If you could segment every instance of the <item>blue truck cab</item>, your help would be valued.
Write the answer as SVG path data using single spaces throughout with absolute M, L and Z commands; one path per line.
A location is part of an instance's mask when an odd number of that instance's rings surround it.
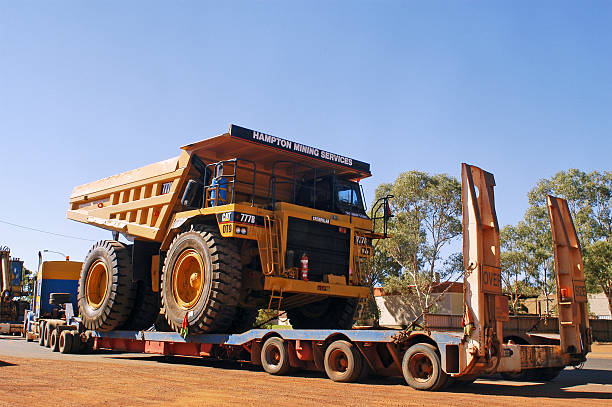
M 26 332 L 33 334 L 38 334 L 36 327 L 39 320 L 50 318 L 57 319 L 62 317 L 62 307 L 49 303 L 50 293 L 66 293 L 70 295 L 70 301 L 74 310 L 77 310 L 77 303 L 78 283 L 83 262 L 67 261 L 45 261 L 40 263 L 36 277 L 36 282 L 34 286 L 33 301 L 33 305 L 32 309 L 25 312 L 25 320 L 24 327 Z

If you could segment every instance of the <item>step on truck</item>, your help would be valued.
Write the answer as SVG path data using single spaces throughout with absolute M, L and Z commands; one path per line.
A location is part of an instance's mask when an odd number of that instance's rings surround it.
M 501 373 L 508 377 L 526 373 L 531 380 L 551 381 L 564 367 L 581 364 L 590 350 L 591 338 L 586 311 L 586 304 L 580 247 L 566 201 L 549 195 L 547 200 L 553 235 L 559 309 L 560 335 L 556 338 L 547 336 L 548 344 L 524 345 L 503 342 L 503 323 L 508 317 L 508 299 L 501 291 L 499 231 L 495 209 L 493 188 L 495 184 L 493 175 L 476 167 L 462 164 L 462 181 L 464 260 L 464 312 L 462 325 L 439 324 L 440 315 L 426 316 L 422 327 L 399 330 L 363 329 L 294 329 L 288 330 L 252 329 L 242 333 L 185 333 L 145 331 L 90 331 L 76 318 L 65 335 L 72 335 L 71 345 L 77 349 L 104 349 L 155 354 L 210 357 L 237 360 L 261 366 L 266 372 L 276 375 L 286 374 L 295 368 L 323 371 L 335 382 L 352 382 L 372 373 L 384 376 L 402 376 L 411 387 L 420 390 L 440 390 L 449 386 L 470 383 L 480 376 Z
M 97 242 L 84 260 L 78 288 L 78 309 L 86 328 L 98 331 L 147 329 L 155 322 L 160 310 L 172 331 L 186 329 L 191 333 L 239 333 L 252 328 L 259 309 L 285 310 L 294 328 L 347 329 L 351 327 L 358 300 L 367 298 L 370 290 L 364 277 L 364 265 L 372 254 L 372 240 L 385 237 L 372 231 L 378 219 L 379 230 L 389 216 L 385 198 L 375 205 L 372 217 L 367 216 L 359 180 L 370 176 L 370 165 L 355 159 L 231 124 L 227 133 L 185 146 L 180 156 L 74 188 L 70 198 L 69 219 L 97 226 L 113 232 L 113 239 Z M 119 234 L 125 236 L 132 244 L 119 243 Z

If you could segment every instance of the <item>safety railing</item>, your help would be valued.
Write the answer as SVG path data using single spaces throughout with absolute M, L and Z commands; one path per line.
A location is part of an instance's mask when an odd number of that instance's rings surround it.
M 373 204 L 370 217 L 372 221 L 372 232 L 377 233 L 376 222 L 382 220 L 383 222 L 383 233 L 385 238 L 387 237 L 388 227 L 388 223 L 389 219 L 393 217 L 390 207 L 389 202 L 390 199 L 394 198 L 394 196 L 389 194 L 379 199 Z M 380 215 L 381 210 L 384 212 Z
M 250 160 L 238 158 L 233 159 L 220 161 L 206 165 L 203 176 L 204 180 L 203 207 L 218 206 L 235 202 L 237 186 L 240 184 L 250 187 L 250 202 L 253 207 L 255 200 L 256 170 L 256 163 Z M 252 171 L 253 176 L 251 182 L 238 179 L 238 169 L 243 170 Z M 227 175 L 227 167 L 233 171 Z M 210 178 L 210 182 L 206 181 Z

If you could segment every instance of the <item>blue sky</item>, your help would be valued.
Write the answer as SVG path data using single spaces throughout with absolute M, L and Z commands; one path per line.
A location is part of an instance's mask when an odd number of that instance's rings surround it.
M 55 1 L 37 2 L 0 0 L 0 95 L 1 179 L 0 220 L 88 239 L 77 240 L 30 231 L 0 223 L 0 243 L 11 247 L 13 255 L 25 259 L 28 268 L 36 268 L 38 249 L 57 250 L 81 261 L 95 240 L 109 238 L 108 231 L 66 220 L 68 198 L 74 186 L 177 155 L 179 146 L 222 133 L 233 123 L 369 162 L 374 176 L 362 182 L 369 199 L 378 183 L 392 181 L 400 172 L 414 169 L 459 176 L 461 161 L 477 165 L 495 174 L 498 217 L 502 226 L 520 220 L 527 205 L 526 192 L 539 180 L 567 168 L 610 171 L 612 140 L 612 2 L 545 2 L 471 2 L 350 1 L 304 2 L 269 1 L 227 2 L 85 2 Z

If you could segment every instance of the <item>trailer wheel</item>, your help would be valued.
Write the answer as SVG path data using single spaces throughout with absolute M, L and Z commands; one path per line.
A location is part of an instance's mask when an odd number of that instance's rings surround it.
M 51 351 L 55 352 L 59 351 L 59 339 L 60 333 L 58 328 L 56 328 L 51 331 L 50 336 L 49 343 L 49 347 Z
M 287 343 L 282 338 L 276 337 L 271 337 L 266 340 L 261 350 L 261 361 L 263 369 L 268 373 L 274 375 L 285 375 L 290 369 L 290 364 Z
M 171 244 L 166 257 L 162 273 L 161 290 L 162 309 L 169 323 L 175 331 L 179 331 L 185 319 L 189 328 L 189 333 L 202 333 L 225 332 L 231 325 L 236 311 L 241 283 L 240 260 L 234 241 L 222 238 L 214 228 L 203 225 L 194 225 L 192 229 L 177 235 Z
M 58 348 L 60 353 L 65 354 L 69 354 L 72 350 L 73 336 L 71 335 L 71 331 L 67 330 L 62 330 L 59 336 L 59 343 Z
M 50 338 L 53 328 L 49 322 L 47 322 L 45 323 L 44 332 L 44 346 L 48 348 L 49 346 L 50 348 Z
M 402 373 L 408 385 L 417 390 L 422 390 L 435 391 L 446 381 L 441 379 L 444 372 L 442 371 L 440 359 L 433 346 L 422 343 L 417 343 L 409 348 L 404 355 L 402 362 Z
M 88 335 L 83 343 L 84 343 L 84 352 L 89 353 L 93 352 L 94 351 L 95 339 L 93 336 L 89 335 Z M 77 339 L 81 339 L 79 335 Z
M 349 329 L 352 327 L 357 304 L 357 299 L 335 298 L 327 298 L 327 299 L 295 308 L 287 310 L 287 315 L 293 328 L 296 329 Z
M 135 292 L 132 279 L 130 250 L 123 244 L 116 241 L 108 240 L 96 243 L 89 252 L 84 262 L 79 281 L 78 292 L 78 306 L 83 322 L 87 329 L 103 331 L 109 331 L 117 328 L 125 322 L 132 308 Z
M 359 378 L 363 368 L 363 361 L 361 355 L 354 345 L 344 340 L 337 340 L 329 345 L 326 350 L 324 358 L 324 366 L 328 377 L 332 380 L 338 382 L 353 382 Z
M 45 321 L 41 321 L 38 325 L 38 342 L 40 346 L 44 346 L 44 340 L 45 324 L 46 326 Z

